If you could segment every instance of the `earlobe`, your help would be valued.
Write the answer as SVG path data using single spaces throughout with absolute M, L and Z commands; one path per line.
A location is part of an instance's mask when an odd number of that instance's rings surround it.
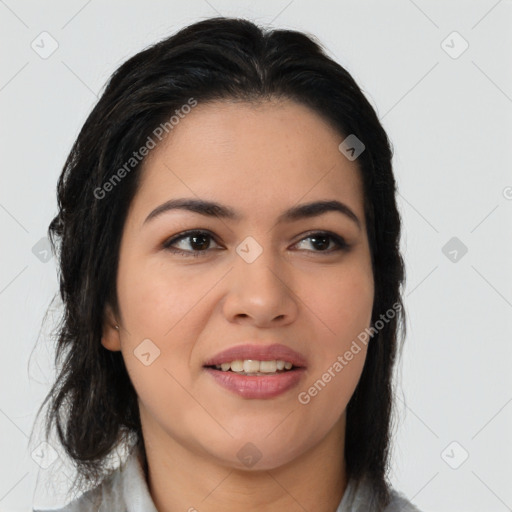
M 120 340 L 119 332 L 114 326 L 110 325 L 108 327 L 104 328 L 102 337 L 101 342 L 104 347 L 109 350 L 114 351 L 121 351 Z
M 117 322 L 112 313 L 111 309 L 108 305 L 103 325 L 103 329 L 101 341 L 102 345 L 107 349 L 113 351 L 121 351 L 120 338 L 120 328 Z

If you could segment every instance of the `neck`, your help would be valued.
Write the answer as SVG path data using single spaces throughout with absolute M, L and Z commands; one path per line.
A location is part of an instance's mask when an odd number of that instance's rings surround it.
M 241 470 L 229 467 L 202 454 L 188 450 L 167 435 L 143 428 L 145 448 L 148 466 L 148 487 L 158 512 L 212 512 L 216 511 L 231 512 L 242 510 L 249 512 L 263 511 L 270 512 L 286 510 L 314 510 L 318 512 L 335 512 L 342 498 L 347 485 L 344 457 L 345 415 L 319 444 L 286 464 L 269 470 Z

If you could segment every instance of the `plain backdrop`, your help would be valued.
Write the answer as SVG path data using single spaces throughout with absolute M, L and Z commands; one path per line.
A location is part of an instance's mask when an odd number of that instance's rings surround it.
M 298 29 L 318 37 L 330 55 L 349 70 L 372 103 L 392 141 L 404 232 L 402 246 L 407 268 L 406 305 L 408 334 L 399 372 L 397 400 L 400 416 L 393 442 L 392 483 L 424 512 L 497 512 L 512 510 L 512 343 L 512 164 L 512 1 L 500 0 L 430 2 L 425 0 L 367 1 L 163 1 L 56 0 L 47 2 L 2 0 L 0 4 L 0 53 L 1 164 L 0 219 L 2 242 L 0 273 L 1 336 L 0 379 L 0 511 L 30 511 L 33 501 L 44 502 L 46 470 L 37 463 L 37 443 L 27 444 L 35 414 L 53 378 L 51 321 L 41 330 L 43 316 L 58 286 L 55 258 L 48 259 L 46 229 L 56 210 L 55 190 L 57 179 L 73 142 L 110 74 L 128 57 L 188 24 L 217 14 L 246 17 L 269 27 Z

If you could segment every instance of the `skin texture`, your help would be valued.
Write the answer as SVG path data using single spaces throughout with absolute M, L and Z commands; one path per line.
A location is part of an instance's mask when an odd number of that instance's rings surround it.
M 351 162 L 337 149 L 343 137 L 311 109 L 288 100 L 266 100 L 259 103 L 227 102 L 199 103 L 145 159 L 141 185 L 132 203 L 123 231 L 117 280 L 120 316 L 115 318 L 108 308 L 102 342 L 104 348 L 121 352 L 138 397 L 149 468 L 149 489 L 159 512 L 197 511 L 304 511 L 332 512 L 340 502 L 347 483 L 344 463 L 345 409 L 359 379 L 366 355 L 366 346 L 305 406 L 298 401 L 298 393 L 306 390 L 347 351 L 360 332 L 370 325 L 375 291 L 364 215 L 363 192 L 357 161 Z M 298 386 L 272 399 L 245 399 L 219 386 L 203 367 L 205 360 L 227 348 L 247 342 L 265 345 L 281 342 L 304 355 L 308 366 Z M 173 210 L 144 223 L 151 211 L 168 200 L 181 197 L 216 201 L 234 209 L 243 217 L 238 221 L 209 217 L 183 210 Z M 362 227 L 340 212 L 329 212 L 316 217 L 278 224 L 276 220 L 283 211 L 299 204 L 332 199 L 345 203 L 358 217 Z M 162 247 L 164 242 L 188 229 L 208 230 L 213 235 L 207 252 L 196 257 L 175 254 Z M 334 251 L 334 240 L 324 249 L 307 236 L 319 231 L 329 231 L 344 238 L 351 249 Z M 238 245 L 250 235 L 264 250 L 254 262 L 248 263 L 235 252 Z M 147 367 L 133 353 L 143 339 L 150 339 L 161 354 Z M 238 451 L 250 441 L 262 456 L 250 469 L 237 458 Z M 174 244 L 178 249 L 197 252 L 198 245 L 188 237 Z

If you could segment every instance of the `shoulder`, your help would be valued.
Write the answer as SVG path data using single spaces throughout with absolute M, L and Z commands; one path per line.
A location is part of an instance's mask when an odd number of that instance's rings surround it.
M 63 507 L 62 508 L 49 510 L 40 510 L 34 509 L 33 512 L 116 512 L 120 511 L 124 512 L 125 508 L 124 499 L 122 494 L 121 477 L 121 470 L 119 468 L 103 480 L 100 485 L 86 492 Z
M 76 499 L 62 508 L 44 511 L 35 509 L 32 512 L 127 512 L 157 512 L 148 490 L 138 450 L 134 449 L 120 466 L 103 480 L 100 485 L 86 492 Z
M 384 512 L 421 512 L 418 508 L 411 503 L 403 494 L 394 489 L 390 489 L 391 499 L 389 505 L 385 508 Z
M 390 501 L 383 511 L 377 502 L 377 497 L 373 487 L 369 481 L 365 477 L 358 480 L 350 480 L 337 512 L 422 512 L 417 508 L 402 494 L 393 488 L 389 487 Z

